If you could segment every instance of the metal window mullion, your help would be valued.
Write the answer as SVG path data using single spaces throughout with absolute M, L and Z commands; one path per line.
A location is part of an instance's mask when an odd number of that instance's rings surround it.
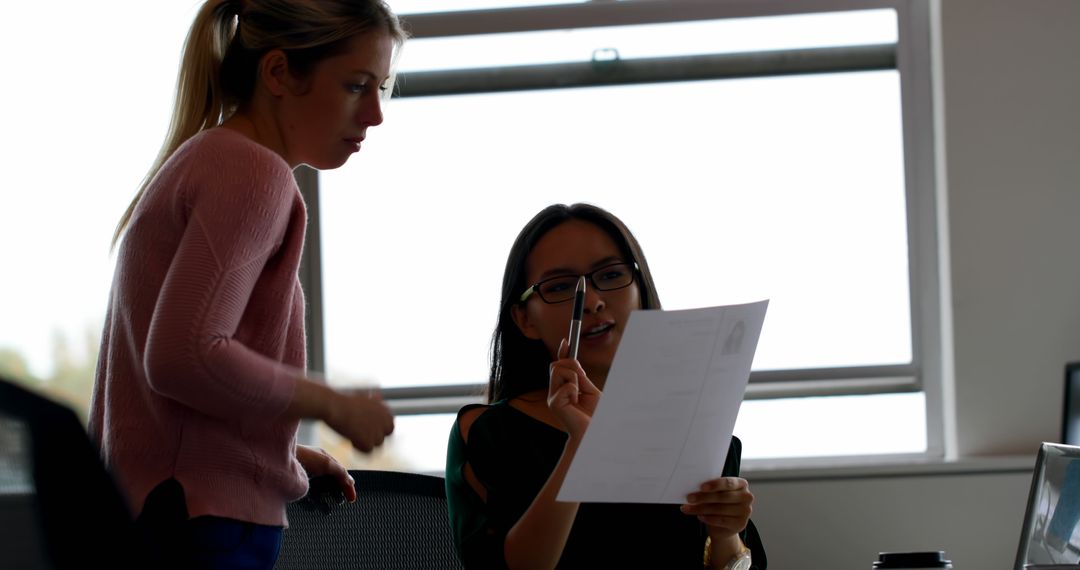
M 293 172 L 307 208 L 308 221 L 299 273 L 300 282 L 305 294 L 306 308 L 305 317 L 308 369 L 320 373 L 325 373 L 325 361 L 323 315 L 323 303 L 321 281 L 321 259 L 320 220 L 318 203 L 319 197 L 319 180 L 317 171 L 307 166 L 301 166 Z
M 747 400 L 797 397 L 862 395 L 919 391 L 920 387 L 916 368 L 912 365 L 897 365 L 769 371 L 752 372 L 745 396 Z M 454 413 L 467 404 L 484 402 L 484 384 L 459 384 L 455 385 L 419 386 L 385 389 L 380 392 L 382 396 L 396 415 L 412 415 L 438 413 Z
M 591 2 L 576 4 L 553 5 L 410 14 L 404 14 L 402 18 L 412 37 L 417 39 L 428 38 L 589 28 L 615 26 L 659 24 L 737 18 L 747 18 L 844 11 L 883 9 L 901 9 L 906 0 L 743 0 L 624 0 L 616 2 Z
M 728 54 L 711 54 L 670 57 L 627 59 L 436 71 L 418 71 L 398 74 L 396 97 L 417 97 L 565 88 L 778 76 L 800 74 L 853 72 L 896 69 L 896 44 L 875 44 L 858 46 L 766 51 Z
M 305 317 L 307 364 L 308 370 L 320 373 L 325 372 L 325 359 L 323 325 L 323 303 L 321 283 L 321 256 L 320 223 L 318 202 L 319 190 L 318 172 L 306 166 L 300 166 L 293 173 L 307 208 L 308 220 L 300 267 L 298 274 L 305 297 L 306 306 Z M 317 444 L 318 438 L 314 421 L 305 419 L 298 429 L 297 438 L 300 443 L 310 445 Z

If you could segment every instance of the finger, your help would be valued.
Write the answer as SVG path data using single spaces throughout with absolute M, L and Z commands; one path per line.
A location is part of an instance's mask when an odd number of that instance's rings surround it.
M 569 384 L 577 385 L 578 381 L 578 373 L 571 367 L 565 365 L 565 361 L 558 361 L 553 366 L 550 373 L 549 390 L 549 397 L 554 395 L 563 386 Z
M 733 491 L 749 487 L 748 481 L 739 477 L 722 477 L 714 480 L 707 481 L 700 486 L 700 491 Z
M 597 395 L 601 393 L 599 389 L 592 383 L 583 369 L 582 369 L 578 379 L 578 383 L 582 393 L 590 395 Z
M 744 503 L 749 504 L 753 502 L 754 496 L 748 490 L 742 489 L 737 491 L 701 492 L 697 492 L 687 495 L 687 504 L 724 504 L 731 505 Z
M 395 426 L 395 422 L 393 414 L 389 407 L 384 405 L 382 412 L 383 412 L 383 417 L 382 426 L 384 435 L 390 435 L 394 430 Z
M 746 528 L 746 520 L 721 516 L 697 516 L 699 521 L 713 528 L 729 532 L 733 534 L 740 532 Z
M 342 475 L 340 478 L 341 487 L 346 500 L 350 502 L 355 502 L 357 498 L 357 493 L 354 480 L 348 472 L 343 470 Z
M 557 359 L 561 360 L 567 358 L 569 354 L 569 344 L 567 338 L 562 338 L 560 341 L 559 347 L 557 351 Z
M 382 400 L 381 396 L 381 392 L 376 388 L 366 388 L 358 391 L 357 395 L 367 400 L 377 402 Z
M 753 508 L 751 501 L 736 502 L 738 503 L 710 502 L 687 503 L 681 507 L 684 513 L 695 515 L 717 515 L 738 517 L 743 516 L 749 518 Z
M 566 383 L 561 386 L 550 395 L 548 399 L 548 404 L 549 408 L 558 409 L 576 403 L 577 393 L 577 388 L 575 384 L 571 383 Z

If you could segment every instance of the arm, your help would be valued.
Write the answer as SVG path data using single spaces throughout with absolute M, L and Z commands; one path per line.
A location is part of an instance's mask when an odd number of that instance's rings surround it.
M 312 378 L 303 369 L 285 364 L 236 340 L 237 332 L 244 317 L 260 317 L 250 303 L 265 269 L 275 263 L 286 273 L 299 259 L 298 236 L 303 234 L 304 214 L 290 170 L 283 162 L 256 163 L 238 173 L 229 153 L 203 152 L 191 158 L 196 164 L 183 180 L 188 189 L 176 198 L 177 217 L 184 217 L 184 229 L 161 286 L 149 327 L 143 365 L 152 390 L 202 413 L 226 420 L 248 422 L 287 413 L 291 417 L 323 420 L 364 452 L 380 444 L 393 428 L 392 415 L 379 398 L 365 393 L 341 394 Z M 287 324 L 273 312 L 288 313 L 289 306 L 269 308 L 263 324 L 267 335 L 286 334 Z M 294 303 L 293 320 L 303 300 L 292 297 L 293 291 L 284 291 L 281 303 Z
M 513 569 L 536 568 L 554 568 L 560 559 L 579 507 L 579 503 L 559 502 L 555 500 L 580 441 L 571 438 L 550 477 L 530 506 L 508 533 L 504 546 L 504 554 L 508 567 Z
M 350 393 L 336 391 L 324 383 L 302 378 L 297 381 L 296 388 L 285 413 L 298 418 L 320 419 L 336 432 L 349 439 L 354 447 L 363 452 L 369 452 L 382 443 L 386 437 L 392 433 L 394 428 L 393 415 L 377 393 L 362 391 Z
M 183 230 L 171 251 L 152 251 L 156 243 L 169 247 L 172 236 L 149 235 L 143 238 L 152 265 L 167 264 L 159 290 L 156 297 L 147 332 L 143 365 L 148 383 L 155 392 L 202 413 L 222 419 L 242 422 L 277 416 L 285 410 L 304 371 L 297 366 L 289 366 L 238 341 L 237 333 L 244 318 L 256 320 L 267 335 L 285 335 L 288 321 L 281 316 L 302 309 L 290 291 L 274 291 L 280 305 L 262 308 L 251 304 L 267 265 L 282 246 L 296 247 L 295 233 L 286 244 L 289 231 L 303 226 L 302 207 L 297 202 L 296 189 L 286 164 L 264 161 L 228 163 L 234 149 L 208 142 L 177 159 L 178 163 L 167 165 L 178 173 L 164 183 L 180 186 L 170 205 L 175 224 Z M 285 273 L 293 260 L 284 260 L 279 265 Z M 130 264 L 143 260 L 133 255 Z M 172 257 L 154 259 L 162 254 Z
M 709 557 L 711 568 L 721 569 L 732 559 L 746 548 L 739 535 L 747 526 L 752 509 L 753 498 L 746 480 L 738 477 L 723 477 L 702 484 L 699 491 L 691 494 L 687 497 L 688 501 L 682 508 L 683 512 L 695 516 L 707 526 L 711 551 Z
M 532 504 L 507 534 L 504 549 L 505 558 L 509 568 L 554 568 L 560 559 L 579 507 L 579 503 L 557 502 L 556 498 L 600 397 L 600 392 L 591 382 L 577 361 L 566 357 L 568 345 L 564 339 L 559 348 L 560 359 L 550 365 L 548 406 L 555 414 L 568 433 L 567 443 L 558 463 Z
M 707 527 L 709 539 L 709 559 L 711 567 L 721 568 L 746 546 L 752 550 L 754 567 L 764 569 L 767 564 L 765 554 L 755 527 L 749 519 L 754 498 L 746 481 L 739 477 L 741 458 L 741 441 L 732 435 L 721 477 L 703 483 L 698 491 L 689 495 L 687 504 L 682 507 L 682 511 L 696 517 Z

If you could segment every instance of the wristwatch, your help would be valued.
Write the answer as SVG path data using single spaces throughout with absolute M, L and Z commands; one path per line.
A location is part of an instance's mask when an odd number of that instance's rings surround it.
M 750 570 L 752 563 L 751 550 L 743 544 L 742 549 L 730 560 L 723 566 L 723 570 Z M 704 566 L 707 570 L 711 565 L 711 537 L 707 537 L 705 542 L 704 561 Z
M 724 566 L 724 570 L 748 570 L 751 568 L 752 560 L 750 549 L 745 547 Z

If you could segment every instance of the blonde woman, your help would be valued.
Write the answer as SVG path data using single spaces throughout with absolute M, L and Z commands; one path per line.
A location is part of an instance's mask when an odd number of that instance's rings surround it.
M 378 446 L 393 429 L 393 416 L 377 395 L 339 394 L 305 372 L 304 296 L 297 279 L 307 213 L 291 171 L 301 164 L 326 170 L 341 166 L 360 148 L 369 128 L 382 124 L 381 100 L 391 78 L 392 57 L 406 37 L 396 17 L 381 0 L 206 0 L 195 18 L 185 45 L 170 131 L 156 162 L 117 227 L 118 257 L 104 330 L 91 410 L 90 431 L 125 493 L 150 548 L 162 555 L 159 564 L 185 568 L 272 568 L 277 558 L 287 503 L 306 494 L 308 476 L 334 474 L 350 500 L 356 495 L 347 471 L 324 451 L 296 445 L 297 423 L 304 418 L 322 420 L 364 452 Z

